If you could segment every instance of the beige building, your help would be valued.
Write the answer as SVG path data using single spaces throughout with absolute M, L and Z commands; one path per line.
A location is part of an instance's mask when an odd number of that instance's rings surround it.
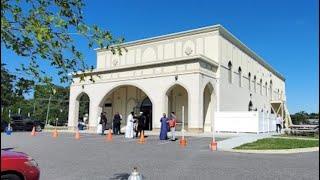
M 98 76 L 94 83 L 88 80 L 80 82 L 78 77 L 74 76 L 74 81 L 70 89 L 70 97 L 68 127 L 76 127 L 79 117 L 79 101 L 82 95 L 86 95 L 90 98 L 89 109 L 89 127 L 94 130 L 98 123 L 98 118 L 101 112 L 106 112 L 108 119 L 112 119 L 115 112 L 120 112 L 125 119 L 131 111 L 138 112 L 143 111 L 147 115 L 148 123 L 148 130 L 155 130 L 160 128 L 159 120 L 163 113 L 176 112 L 180 129 L 183 118 L 186 131 L 199 132 L 223 131 L 256 132 L 273 131 L 274 112 L 279 113 L 285 118 L 287 113 L 285 106 L 285 78 L 261 58 L 220 25 L 215 25 L 197 29 L 160 36 L 129 42 L 122 44 L 127 50 L 122 56 L 112 54 L 109 50 L 97 49 L 97 67 L 92 73 Z M 126 119 L 121 123 L 124 127 Z M 181 113 L 184 106 L 184 114 Z

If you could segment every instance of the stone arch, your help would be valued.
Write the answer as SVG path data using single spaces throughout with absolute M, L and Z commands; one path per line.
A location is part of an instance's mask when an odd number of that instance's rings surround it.
M 142 98 L 148 97 L 153 106 L 153 100 L 151 96 L 149 96 L 149 93 L 139 86 L 139 85 L 131 83 L 125 83 L 121 84 L 118 84 L 109 89 L 101 99 L 98 104 L 98 114 L 102 113 L 100 112 L 105 112 L 112 115 L 111 117 L 117 112 L 118 112 L 122 115 L 123 119 L 121 124 L 123 128 L 126 124 L 126 118 L 128 114 L 132 111 L 134 111 L 134 113 L 138 115 L 141 110 L 141 103 L 143 99 Z M 149 114 L 148 117 L 150 117 L 149 122 L 152 124 L 150 125 L 155 124 L 153 123 L 152 122 L 154 113 L 151 111 L 155 110 L 151 108 L 150 116 Z M 105 102 L 108 98 L 111 99 L 111 104 L 107 107 L 105 106 Z M 152 125 L 150 129 L 146 129 L 148 130 L 152 130 Z M 149 125 L 146 126 L 150 127 Z
M 188 90 L 185 86 L 180 83 L 174 83 L 173 85 L 169 86 L 169 87 L 165 92 L 165 108 L 166 110 L 169 115 L 172 111 L 176 113 L 177 119 L 177 125 L 176 129 L 181 131 L 184 125 L 184 130 L 188 130 L 188 117 L 190 117 L 189 111 L 190 105 L 189 106 L 190 98 L 190 94 Z M 182 124 L 182 106 L 184 106 L 184 124 Z
M 206 132 L 212 132 L 214 128 L 213 125 L 214 125 L 213 120 L 214 122 L 214 113 L 215 95 L 215 91 L 214 87 L 211 82 L 207 82 L 202 90 L 203 100 L 203 131 Z
M 75 125 L 77 128 L 79 121 L 79 120 L 84 122 L 87 126 L 89 125 L 89 121 L 92 121 L 89 119 L 90 107 L 90 97 L 87 92 L 82 91 L 76 96 L 75 101 Z

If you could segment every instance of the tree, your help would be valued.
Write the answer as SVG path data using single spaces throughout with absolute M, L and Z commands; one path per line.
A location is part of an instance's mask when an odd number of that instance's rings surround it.
M 292 115 L 291 114 L 291 119 L 293 124 L 306 124 L 309 116 L 308 113 L 304 112 L 306 111 L 302 111 L 297 113 L 296 113 Z
M 5 64 L 1 64 L 1 107 L 7 107 L 13 104 L 14 102 L 13 100 L 15 96 L 14 91 L 13 85 L 16 78 L 14 75 L 10 74 L 8 70 L 5 68 Z
M 8 111 L 11 109 L 12 113 L 17 112 L 19 108 L 24 107 L 27 102 L 24 97 L 24 94 L 29 92 L 32 89 L 34 82 L 23 78 L 19 78 L 17 79 L 15 75 L 12 74 L 6 69 L 5 64 L 1 64 L 1 101 L 2 115 L 1 119 L 7 121 L 9 120 Z
M 66 121 L 68 117 L 68 106 L 69 88 L 53 85 L 50 86 L 46 84 L 42 84 L 44 85 L 37 85 L 35 86 L 33 103 L 35 110 L 32 116 L 34 118 L 44 122 L 46 118 L 47 109 L 49 101 L 50 95 L 51 97 L 50 102 L 50 106 L 49 121 L 53 121 L 57 118 L 59 118 L 59 120 Z M 55 92 L 54 94 L 53 92 L 53 88 Z M 59 111 L 62 110 L 62 112 Z
M 30 61 L 26 66 L 22 64 L 20 69 L 40 82 L 46 82 L 47 78 L 45 71 L 39 69 L 39 61 L 45 61 L 58 70 L 58 74 L 61 82 L 68 82 L 70 79 L 69 73 L 79 74 L 81 81 L 88 75 L 88 69 L 92 71 L 94 67 L 88 67 L 84 62 L 83 55 L 75 46 L 71 31 L 87 39 L 89 48 L 91 48 L 95 45 L 101 48 L 105 48 L 109 49 L 114 53 L 119 53 L 121 56 L 121 47 L 116 45 L 123 42 L 123 38 L 114 39 L 110 31 L 101 29 L 96 25 L 89 26 L 85 23 L 82 10 L 85 5 L 82 0 L 1 0 L 1 42 L 6 48 L 11 50 L 19 56 L 29 57 Z M 93 81 L 92 74 L 89 79 Z

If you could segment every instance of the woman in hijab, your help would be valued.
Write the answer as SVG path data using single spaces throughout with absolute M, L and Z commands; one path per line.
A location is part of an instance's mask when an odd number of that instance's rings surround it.
M 165 113 L 163 113 L 163 117 L 160 119 L 161 125 L 161 129 L 159 138 L 161 139 L 159 140 L 167 140 L 168 124 L 168 120 L 169 122 L 168 118 L 167 118 Z

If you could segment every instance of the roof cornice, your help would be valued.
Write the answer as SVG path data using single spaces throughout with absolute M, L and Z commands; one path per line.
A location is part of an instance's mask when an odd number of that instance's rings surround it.
M 216 31 L 218 31 L 221 36 L 222 36 L 231 42 L 239 48 L 245 52 L 256 61 L 282 80 L 285 81 L 285 79 L 283 75 L 278 72 L 262 58 L 249 48 L 231 33 L 221 25 L 219 24 L 215 24 L 217 25 L 208 26 L 190 30 L 179 32 L 158 36 L 128 42 L 120 44 L 118 46 L 126 48 L 127 47 L 135 46 L 166 40 L 187 36 L 204 33 Z M 104 51 L 107 49 L 103 48 L 97 48 L 93 50 L 95 50 L 98 52 Z

